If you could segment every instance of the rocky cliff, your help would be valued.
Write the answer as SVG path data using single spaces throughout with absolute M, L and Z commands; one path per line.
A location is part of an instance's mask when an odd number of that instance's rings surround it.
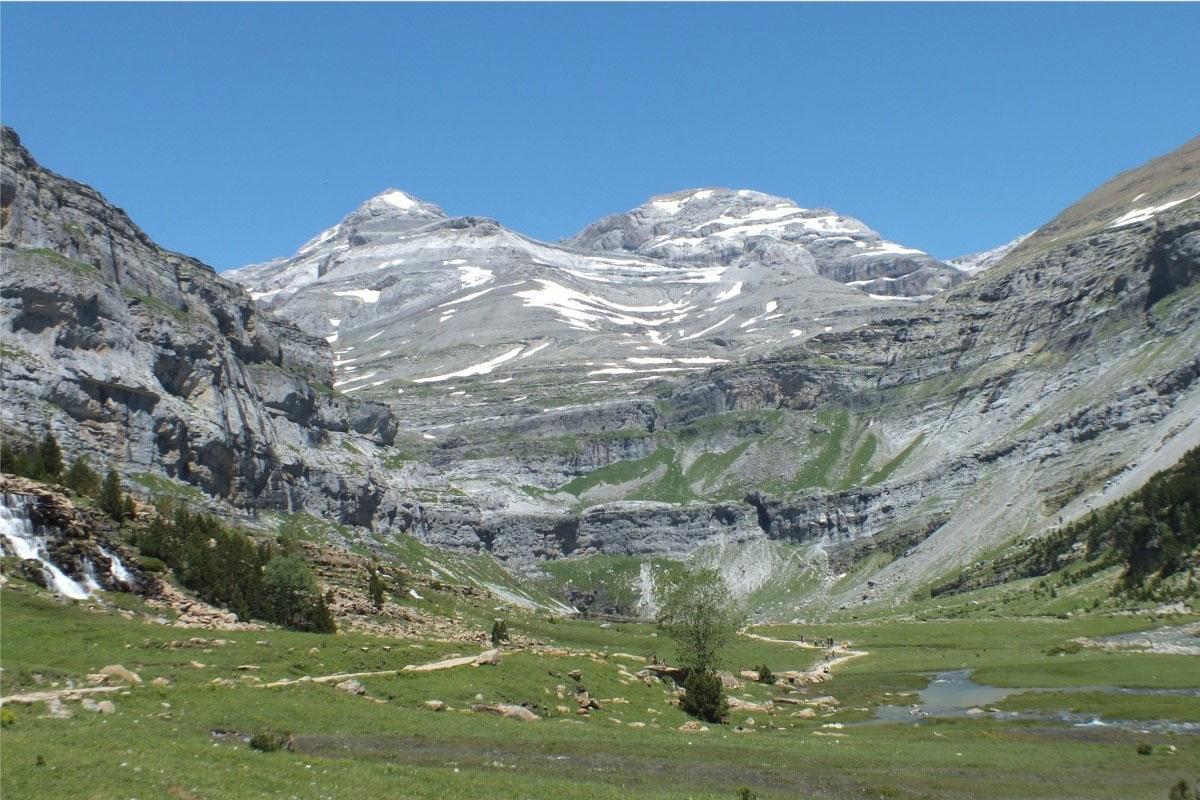
M 3 129 L 0 193 L 0 257 L 4 260 L 0 288 L 0 328 L 3 332 L 3 423 L 10 433 L 26 434 L 50 428 L 69 451 L 91 453 L 93 463 L 114 463 L 128 474 L 160 474 L 195 486 L 237 508 L 308 509 L 353 524 L 391 523 L 403 514 L 385 486 L 347 448 L 364 455 L 395 440 L 397 420 L 385 406 L 343 397 L 332 391 L 332 357 L 327 343 L 258 308 L 245 292 L 196 260 L 158 248 L 121 210 L 109 205 L 96 191 L 39 167 L 11 129 Z

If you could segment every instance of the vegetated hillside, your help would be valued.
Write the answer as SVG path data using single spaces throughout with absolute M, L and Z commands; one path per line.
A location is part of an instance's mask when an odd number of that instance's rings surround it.
M 1200 599 L 1197 571 L 1200 567 L 1200 447 L 1189 451 L 1178 464 L 1154 475 L 1143 487 L 1036 541 L 1026 543 L 933 589 L 935 596 L 1004 583 L 1012 579 L 1045 576 L 1082 561 L 1087 568 L 1073 572 L 1077 580 L 1111 567 L 1120 567 L 1120 578 L 1112 592 L 1142 600 Z

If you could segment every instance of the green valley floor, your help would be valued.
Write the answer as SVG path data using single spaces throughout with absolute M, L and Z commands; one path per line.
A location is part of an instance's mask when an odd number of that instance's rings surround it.
M 1200 724 L 1200 678 L 1200 658 L 1194 655 L 1107 650 L 1074 641 L 1196 622 L 1196 617 L 1104 614 L 1065 619 L 1051 617 L 916 619 L 909 615 L 814 625 L 759 626 L 741 635 L 726 664 L 737 682 L 728 724 L 681 732 L 688 719 L 673 703 L 672 684 L 646 672 L 653 659 L 669 652 L 647 624 L 556 619 L 531 613 L 505 612 L 514 638 L 539 644 L 502 649 L 500 663 L 417 672 L 403 667 L 480 653 L 479 647 L 431 639 L 391 639 L 359 633 L 320 635 L 279 630 L 209 631 L 153 624 L 126 599 L 124 613 L 109 605 L 64 603 L 14 578 L 0 592 L 2 605 L 0 787 L 5 798 L 630 798 L 1164 798 L 1178 780 L 1200 780 Z M 919 692 L 951 672 L 984 687 L 1033 687 L 941 718 Z M 825 682 L 765 685 L 739 671 L 764 663 L 777 675 L 830 670 Z M 476 709 L 523 704 L 537 719 L 512 719 Z M 141 679 L 110 677 L 95 687 L 95 672 L 119 664 Z M 248 745 L 254 734 L 286 746 L 265 753 Z M 579 713 L 581 688 L 600 707 Z M 810 643 L 826 636 L 837 642 L 833 654 Z

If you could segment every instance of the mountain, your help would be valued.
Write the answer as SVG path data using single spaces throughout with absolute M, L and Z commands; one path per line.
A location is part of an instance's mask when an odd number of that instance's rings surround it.
M 68 446 L 120 461 L 127 474 L 165 475 L 219 497 L 230 511 L 311 512 L 330 541 L 377 549 L 402 530 L 437 548 L 489 555 L 512 570 L 570 579 L 569 597 L 582 605 L 619 594 L 623 610 L 653 607 L 654 564 L 686 559 L 715 566 L 761 618 L 782 618 L 913 596 L 1013 542 L 1038 537 L 1135 488 L 1200 442 L 1200 148 L 1195 141 L 1085 196 L 975 276 L 884 240 L 855 220 L 758 193 L 709 189 L 662 196 L 557 244 L 539 242 L 480 217 L 447 218 L 437 207 L 390 189 L 285 259 L 231 273 L 249 295 L 195 261 L 162 251 L 93 191 L 41 170 L 6 132 L 3 221 L 5 361 L 4 422 L 15 430 L 40 430 L 48 421 Z M 876 292 L 884 283 L 926 299 Z
M 880 296 L 928 296 L 959 283 L 961 275 L 921 251 L 885 240 L 859 220 L 823 208 L 805 209 L 788 199 L 752 191 L 711 188 L 661 195 L 628 212 L 614 214 L 586 227 L 564 243 L 586 250 L 626 252 L 669 261 L 686 263 L 731 264 L 755 251 L 768 250 L 776 263 L 801 264 L 815 273 Z
M 987 269 L 1000 262 L 1004 257 L 1033 234 L 1029 233 L 1018 237 L 1006 243 L 987 250 L 971 253 L 948 260 L 945 263 L 968 275 L 974 275 Z
M 816 259 L 807 250 L 782 238 L 801 223 L 785 218 L 780 232 L 754 236 L 738 230 L 726 250 L 677 258 L 664 251 L 652 256 L 536 241 L 483 217 L 446 218 L 435 206 L 391 189 L 363 204 L 341 222 L 310 240 L 291 258 L 228 272 L 262 305 L 325 337 L 335 349 L 336 386 L 342 391 L 402 405 L 416 427 L 429 427 L 451 406 L 471 415 L 505 413 L 504 404 L 550 400 L 560 406 L 646 393 L 649 383 L 732 362 L 828 331 L 847 330 L 910 300 L 894 296 L 876 296 L 822 276 Z M 843 219 L 863 252 L 850 258 L 865 271 L 847 274 L 858 278 L 901 256 L 879 255 L 903 247 L 883 242 L 860 222 Z M 736 200 L 720 206 L 730 214 L 761 213 L 782 201 L 756 193 L 725 193 Z M 833 217 L 814 216 L 788 203 L 786 217 L 804 213 L 804 219 L 834 231 Z M 717 212 L 712 200 L 697 200 L 694 205 Z

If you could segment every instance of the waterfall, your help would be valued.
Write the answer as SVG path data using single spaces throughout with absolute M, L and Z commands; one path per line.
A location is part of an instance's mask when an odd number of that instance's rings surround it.
M 134 579 L 132 575 L 126 568 L 117 555 L 112 553 L 103 547 L 98 547 L 100 553 L 110 560 L 110 573 L 113 578 L 127 586 L 132 584 Z
M 77 600 L 88 599 L 93 589 L 81 585 L 65 573 L 50 560 L 43 536 L 38 534 L 29 514 L 30 498 L 24 495 L 4 493 L 0 505 L 0 534 L 19 558 L 39 561 L 42 566 L 48 587 L 69 598 Z M 88 583 L 100 588 L 92 577 Z

